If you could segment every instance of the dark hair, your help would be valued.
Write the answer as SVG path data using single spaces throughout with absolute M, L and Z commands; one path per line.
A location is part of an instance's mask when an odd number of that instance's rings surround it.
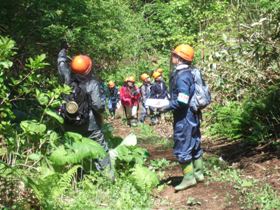
M 179 56 L 175 54 L 183 64 L 186 64 L 190 66 L 192 63 L 193 62 L 185 60 Z

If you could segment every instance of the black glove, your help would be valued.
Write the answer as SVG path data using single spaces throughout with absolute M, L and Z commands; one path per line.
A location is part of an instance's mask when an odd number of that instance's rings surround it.
M 168 104 L 168 106 L 164 106 L 164 107 L 158 109 L 158 112 L 163 113 L 165 113 L 171 110 L 171 108 Z

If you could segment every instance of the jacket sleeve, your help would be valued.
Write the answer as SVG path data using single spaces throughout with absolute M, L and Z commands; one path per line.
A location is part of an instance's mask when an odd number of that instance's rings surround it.
M 145 85 L 142 85 L 140 88 L 141 98 L 142 96 L 142 100 L 144 103 L 147 99 L 147 93 Z
M 66 84 L 70 84 L 71 72 L 68 62 L 68 60 L 67 58 L 65 49 L 63 49 L 59 52 L 57 61 L 58 67 L 58 72 L 62 81 Z
M 101 98 L 100 88 L 98 82 L 96 81 L 91 81 L 89 85 L 89 91 L 90 89 L 89 93 L 91 98 L 92 108 L 94 110 L 97 112 L 103 112 L 104 110 L 104 105 Z
M 182 74 L 181 76 L 177 78 L 176 83 L 176 97 L 173 97 L 173 98 L 170 103 L 170 109 L 173 110 L 184 108 L 186 108 L 189 106 L 190 90 L 192 83 L 192 79 L 190 75 L 188 74 Z

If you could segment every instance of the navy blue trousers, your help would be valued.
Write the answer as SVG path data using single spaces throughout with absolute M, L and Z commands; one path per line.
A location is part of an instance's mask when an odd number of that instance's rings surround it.
M 187 113 L 188 114 L 184 117 L 180 117 L 179 119 L 174 118 L 174 122 L 173 126 L 174 132 L 174 149 L 174 154 L 180 163 L 184 163 L 192 161 L 192 160 L 200 158 L 202 156 L 203 152 L 201 148 L 201 139 L 200 126 L 199 115 L 194 114 L 194 113 L 189 110 Z

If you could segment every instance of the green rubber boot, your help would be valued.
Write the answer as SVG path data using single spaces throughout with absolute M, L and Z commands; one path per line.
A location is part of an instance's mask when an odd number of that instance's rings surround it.
M 191 162 L 189 163 L 183 164 L 181 165 L 183 172 L 184 176 L 182 182 L 178 185 L 175 187 L 176 192 L 177 191 L 178 191 L 186 189 L 192 186 L 196 185 L 196 180 L 194 176 L 193 163 Z
M 202 182 L 204 181 L 203 168 L 203 161 L 201 156 L 200 158 L 193 161 L 194 169 L 194 176 L 197 182 Z

